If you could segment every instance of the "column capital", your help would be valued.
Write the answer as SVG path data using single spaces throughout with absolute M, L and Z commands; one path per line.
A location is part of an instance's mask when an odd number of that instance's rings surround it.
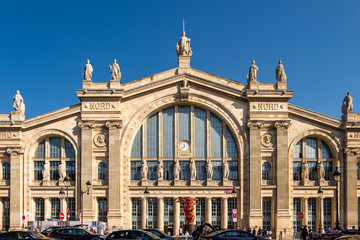
M 107 123 L 105 124 L 107 128 L 111 129 L 118 128 L 116 129 L 121 129 L 122 127 L 122 120 L 110 120 L 105 122 Z
M 287 120 L 283 121 L 277 121 L 274 123 L 274 127 L 278 129 L 288 129 L 291 125 L 290 120 Z
M 7 148 L 6 152 L 10 155 L 19 155 L 24 153 L 24 149 L 21 147 L 11 147 Z
M 260 129 L 264 127 L 264 123 L 263 121 L 255 120 L 248 120 L 247 125 L 248 128 L 253 129 Z
M 347 147 L 345 148 L 344 149 L 344 154 L 345 154 L 349 156 L 359 156 L 360 154 L 360 148 L 355 148 Z
M 78 127 L 82 129 L 84 128 L 87 129 L 91 129 L 95 128 L 95 121 L 85 120 L 80 120 L 78 123 Z

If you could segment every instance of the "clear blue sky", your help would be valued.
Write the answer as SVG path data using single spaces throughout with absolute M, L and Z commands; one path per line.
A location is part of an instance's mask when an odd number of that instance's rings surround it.
M 0 104 L 0 113 L 8 113 L 12 111 L 13 97 L 19 88 L 25 102 L 27 119 L 68 106 L 79 103 L 75 90 L 82 87 L 82 74 L 86 59 L 90 59 L 94 69 L 93 82 L 103 82 L 111 80 L 108 65 L 117 58 L 122 74 L 122 83 L 131 81 L 176 67 L 177 61 L 175 46 L 181 35 L 183 17 L 186 22 L 186 34 L 191 40 L 193 54 L 191 63 L 192 67 L 240 82 L 246 83 L 246 74 L 253 58 L 259 68 L 258 77 L 259 82 L 275 82 L 274 70 L 278 60 L 282 59 L 288 79 L 288 89 L 296 90 L 290 103 L 337 118 L 341 117 L 341 103 L 347 91 L 351 91 L 354 101 L 354 112 L 360 112 L 360 89 L 359 85 L 360 53 L 360 1 L 330 1 L 326 0 L 286 1 L 154 1 L 9 1 L 0 1 L 0 81 L 1 85 Z

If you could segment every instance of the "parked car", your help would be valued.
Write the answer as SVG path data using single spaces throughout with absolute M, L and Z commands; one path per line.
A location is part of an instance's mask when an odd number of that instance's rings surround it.
M 43 234 L 33 231 L 9 231 L 11 232 L 4 233 L 0 235 L 0 240 L 20 239 L 37 239 L 41 240 L 48 239 L 54 239 L 44 236 Z
M 133 239 L 152 240 L 157 240 L 161 239 L 160 237 L 150 232 L 143 230 L 137 229 L 139 230 L 122 230 L 113 232 L 109 234 L 106 238 L 106 240 L 119 239 L 125 239 L 123 240 L 129 239 Z
M 174 237 L 172 237 L 164 233 L 159 230 L 153 229 L 144 229 L 144 230 L 152 233 L 156 235 L 162 239 L 173 240 L 178 240 L 178 238 Z
M 100 235 L 94 234 L 84 229 L 71 227 L 67 227 L 65 228 L 61 228 L 55 229 L 47 235 L 50 237 L 61 239 L 71 240 L 75 239 L 76 240 L 83 240 L 87 239 L 98 240 L 104 239 L 104 237 Z
M 49 233 L 56 229 L 61 228 L 61 226 L 51 226 L 53 227 L 49 227 L 42 231 L 41 233 L 46 236 L 48 236 Z
M 347 235 L 356 235 L 358 234 L 358 230 L 356 229 L 348 229 L 338 232 L 331 232 L 329 233 L 330 237 L 330 240 L 337 239 L 340 237 Z
M 262 240 L 268 239 L 270 238 L 260 236 L 256 236 L 246 231 L 241 230 L 237 230 L 231 229 L 233 230 L 220 230 L 212 232 L 199 238 L 201 240 L 218 240 L 216 239 L 237 240 Z

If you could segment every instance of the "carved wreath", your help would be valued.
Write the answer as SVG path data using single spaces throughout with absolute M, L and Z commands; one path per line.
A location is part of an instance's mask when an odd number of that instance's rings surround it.
M 99 133 L 95 135 L 94 138 L 94 142 L 95 146 L 102 148 L 106 146 L 107 142 L 106 135 L 103 133 Z
M 268 148 L 272 146 L 272 134 L 270 133 L 266 133 L 262 135 L 261 138 L 261 143 L 264 147 L 268 147 Z

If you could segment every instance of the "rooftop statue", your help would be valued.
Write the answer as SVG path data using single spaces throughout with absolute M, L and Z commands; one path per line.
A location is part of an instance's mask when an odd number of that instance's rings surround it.
M 352 112 L 353 106 L 353 99 L 350 95 L 350 91 L 349 93 L 348 91 L 347 96 L 344 97 L 342 107 L 341 109 L 343 114 L 346 114 Z
M 249 72 L 247 76 L 247 82 L 249 85 L 249 83 L 257 80 L 257 74 L 258 68 L 255 64 L 255 59 L 254 61 L 253 59 L 252 64 L 249 68 Z
M 83 79 L 87 81 L 91 81 L 92 80 L 92 76 L 93 70 L 91 63 L 90 65 L 90 61 L 88 58 L 87 63 L 85 66 L 83 74 Z
M 286 73 L 285 75 L 284 67 L 281 63 L 281 60 L 279 60 L 279 63 L 275 70 L 276 78 L 278 82 L 286 82 L 287 78 Z
M 179 40 L 176 46 L 176 51 L 178 56 L 192 56 L 192 51 L 190 45 L 190 41 L 191 39 L 186 37 L 185 35 L 185 31 L 182 32 L 182 36 Z
M 17 92 L 15 96 L 13 98 L 14 102 L 13 107 L 16 113 L 17 112 L 24 114 L 25 112 L 25 106 L 24 101 L 21 95 L 19 90 L 17 90 Z
M 112 76 L 112 80 L 116 81 L 120 81 L 121 77 L 121 74 L 119 64 L 118 66 L 117 62 L 115 58 L 112 67 L 109 63 L 110 71 Z

